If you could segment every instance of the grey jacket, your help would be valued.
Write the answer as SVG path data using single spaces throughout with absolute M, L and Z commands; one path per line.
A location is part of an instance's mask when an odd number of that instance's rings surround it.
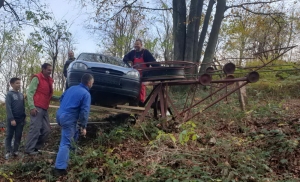
M 7 120 L 9 121 L 16 120 L 16 122 L 24 120 L 26 116 L 25 112 L 25 108 L 24 97 L 22 93 L 11 90 L 7 93 L 5 101 L 6 105 Z

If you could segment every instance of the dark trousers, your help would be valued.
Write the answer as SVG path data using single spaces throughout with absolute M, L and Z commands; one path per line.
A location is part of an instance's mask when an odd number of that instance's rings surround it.
M 68 84 L 66 80 L 65 85 L 65 92 L 68 88 Z M 67 79 L 66 77 L 65 79 Z
M 43 108 L 36 107 L 36 108 L 38 111 L 36 116 L 34 116 L 30 115 L 30 125 L 29 132 L 27 135 L 26 145 L 25 148 L 25 152 L 28 153 L 35 152 L 33 151 L 38 150 L 43 146 L 45 142 L 48 138 L 49 134 L 50 134 L 51 130 L 49 122 L 49 118 L 47 110 L 41 109 Z
M 18 151 L 22 136 L 23 130 L 25 123 L 24 119 L 22 120 L 16 120 L 16 126 L 12 126 L 10 121 L 7 121 L 6 136 L 5 142 L 6 150 L 7 153 L 16 152 Z M 14 142 L 13 151 L 12 148 L 12 140 L 14 136 Z

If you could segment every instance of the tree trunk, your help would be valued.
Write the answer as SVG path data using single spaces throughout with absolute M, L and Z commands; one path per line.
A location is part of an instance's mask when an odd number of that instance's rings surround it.
M 197 49 L 197 53 L 196 62 L 200 62 L 201 55 L 204 42 L 208 27 L 210 18 L 212 11 L 213 5 L 215 4 L 215 0 L 210 0 L 209 3 L 206 13 L 202 28 L 202 29 L 199 40 Z
M 195 25 L 195 33 L 193 45 L 193 62 L 198 62 L 197 56 L 198 52 L 197 54 L 198 48 L 198 40 L 200 24 L 201 18 L 203 7 L 203 0 L 198 0 L 197 3 L 198 1 L 197 8 L 197 13 L 196 15 L 197 17 Z
M 166 34 L 164 40 L 165 43 L 166 41 L 166 44 L 164 52 L 164 61 L 169 61 L 172 59 L 169 57 L 171 50 L 169 50 L 169 46 L 168 46 L 170 39 L 169 41 L 170 35 L 169 36 L 170 29 L 169 24 L 166 24 L 165 28 L 166 30 Z
M 192 61 L 193 59 L 193 45 L 195 37 L 195 34 L 196 22 L 198 18 L 197 15 L 197 5 L 198 0 L 191 0 L 190 10 L 188 23 L 187 24 L 187 31 L 186 35 L 185 50 L 185 55 L 184 60 L 187 61 Z
M 13 69 L 12 71 L 13 67 L 13 61 L 14 60 L 10 59 L 10 64 L 9 71 L 6 81 L 7 85 L 6 86 L 6 93 L 9 91 L 10 87 L 10 82 L 9 81 L 11 77 L 12 73 Z
M 4 0 L 0 0 L 0 8 L 4 6 Z
M 177 61 L 184 61 L 185 50 L 186 30 L 186 4 L 185 0 L 173 0 L 173 27 L 174 33 L 173 31 L 174 37 L 174 60 Z
M 242 87 L 241 87 L 238 92 L 239 97 L 239 101 L 241 109 L 241 110 L 245 111 L 246 110 L 247 102 L 246 86 Z M 241 81 L 240 82 L 236 82 L 237 87 L 243 84 L 245 82 Z
M 206 73 L 205 72 L 206 68 L 210 66 L 212 63 L 215 51 L 216 45 L 217 45 L 218 37 L 220 30 L 221 24 L 224 17 L 224 13 L 226 9 L 226 0 L 218 0 L 217 3 L 216 12 L 213 23 L 212 28 L 209 39 L 208 44 L 206 48 L 204 57 L 200 70 L 200 74 Z
M 244 52 L 246 44 L 246 41 L 244 36 L 242 34 L 241 39 L 241 47 L 239 51 L 240 55 L 239 56 L 238 66 L 242 66 L 242 60 L 244 56 Z
M 52 62 L 53 60 L 52 65 L 53 68 L 52 73 L 52 78 L 54 78 L 55 66 L 57 60 L 58 52 L 58 40 L 59 39 L 55 40 L 55 48 L 54 46 L 55 52 L 53 52 L 54 56 L 52 58 Z

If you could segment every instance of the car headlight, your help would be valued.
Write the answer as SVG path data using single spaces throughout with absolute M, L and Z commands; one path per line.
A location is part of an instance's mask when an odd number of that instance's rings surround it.
M 74 63 L 72 67 L 74 69 L 78 69 L 85 70 L 89 68 L 85 65 L 86 64 L 81 63 Z
M 139 78 L 140 76 L 140 75 L 138 71 L 130 71 L 126 73 L 128 74 L 127 75 L 135 78 Z

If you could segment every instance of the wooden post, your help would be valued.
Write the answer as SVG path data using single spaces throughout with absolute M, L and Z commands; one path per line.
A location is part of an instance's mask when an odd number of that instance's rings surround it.
M 244 111 L 246 110 L 247 101 L 246 88 L 245 86 L 240 88 L 238 93 L 239 97 L 239 101 L 241 109 Z M 240 81 L 235 83 L 237 83 L 237 86 L 239 86 L 243 84 L 244 82 L 245 81 Z

